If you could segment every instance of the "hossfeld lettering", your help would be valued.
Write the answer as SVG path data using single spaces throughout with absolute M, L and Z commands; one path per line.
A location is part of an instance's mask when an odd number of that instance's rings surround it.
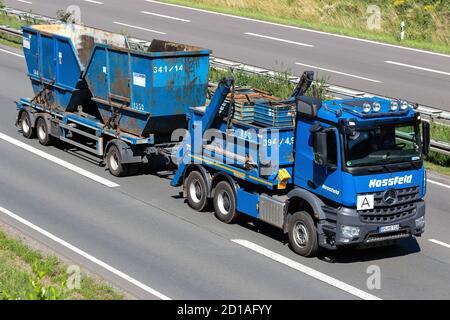
M 401 177 L 397 176 L 393 178 L 383 179 L 371 179 L 369 183 L 369 188 L 375 188 L 393 186 L 408 184 L 412 182 L 413 175 L 408 175 Z

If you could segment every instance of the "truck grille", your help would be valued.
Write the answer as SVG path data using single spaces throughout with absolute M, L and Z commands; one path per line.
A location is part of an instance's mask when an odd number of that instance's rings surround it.
M 370 243 L 386 241 L 392 241 L 400 239 L 409 237 L 410 235 L 409 231 L 405 230 L 401 230 L 401 231 L 391 233 L 382 235 L 376 234 L 369 235 L 365 241 L 365 243 Z
M 358 211 L 361 221 L 367 223 L 393 223 L 413 216 L 416 212 L 416 206 L 415 201 L 419 200 L 419 187 L 410 187 L 412 188 L 397 189 L 397 200 L 394 204 L 390 206 L 384 203 L 383 198 L 384 191 L 374 193 L 374 209 L 368 210 L 362 210 Z

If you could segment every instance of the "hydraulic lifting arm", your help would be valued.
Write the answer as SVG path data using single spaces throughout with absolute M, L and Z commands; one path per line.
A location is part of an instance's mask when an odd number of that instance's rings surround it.
M 219 83 L 217 88 L 209 104 L 206 109 L 202 118 L 201 129 L 201 135 L 203 138 L 204 133 L 210 128 L 220 109 L 231 90 L 234 85 L 234 79 L 230 77 L 222 79 Z M 189 130 L 190 134 L 183 141 L 180 149 L 179 150 L 181 153 L 178 158 L 178 168 L 171 182 L 172 187 L 181 185 L 183 176 L 186 166 L 190 161 L 185 157 L 190 157 L 190 153 L 192 152 L 191 148 L 188 148 L 188 144 L 193 145 L 194 134 L 200 134 L 200 132 L 193 130 Z M 195 125 L 190 123 L 190 126 Z
M 312 71 L 305 71 L 301 77 L 298 83 L 291 96 L 291 98 L 297 98 L 304 95 L 306 92 L 310 87 L 314 79 L 314 72 Z

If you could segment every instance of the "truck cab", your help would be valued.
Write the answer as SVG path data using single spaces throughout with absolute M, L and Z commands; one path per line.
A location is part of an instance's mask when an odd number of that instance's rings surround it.
M 426 175 L 423 164 L 423 156 L 428 153 L 429 137 L 429 123 L 422 122 L 414 107 L 406 102 L 373 97 L 353 99 L 324 101 L 326 102 L 297 99 L 297 120 L 294 175 L 294 187 L 289 196 L 290 200 L 311 198 L 310 203 L 316 203 L 313 208 L 318 236 L 318 245 L 332 249 L 346 245 L 371 246 L 392 243 L 399 239 L 411 236 L 420 236 L 424 231 L 425 204 L 423 200 L 426 192 Z M 299 226 L 292 227 L 302 233 L 301 221 Z

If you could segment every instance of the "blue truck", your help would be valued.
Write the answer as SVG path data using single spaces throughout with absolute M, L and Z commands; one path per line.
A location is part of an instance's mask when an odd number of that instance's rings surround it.
M 176 167 L 171 185 L 181 187 L 189 205 L 197 211 L 206 211 L 213 207 L 217 218 L 226 223 L 233 223 L 241 216 L 248 216 L 276 227 L 288 235 L 291 248 L 302 256 L 315 256 L 321 247 L 333 250 L 344 246 L 367 247 L 394 244 L 400 239 L 420 235 L 424 232 L 426 180 L 423 158 L 429 151 L 430 129 L 412 104 L 402 100 L 391 100 L 377 97 L 322 101 L 305 95 L 313 80 L 313 72 L 305 72 L 290 99 L 279 99 L 257 89 L 236 87 L 232 78 L 224 78 L 216 86 L 208 85 L 209 50 L 154 39 L 146 49 L 135 49 L 126 37 L 89 27 L 73 25 L 42 25 L 24 28 L 24 52 L 35 97 L 17 100 L 18 114 L 16 124 L 26 138 L 37 137 L 43 146 L 60 140 L 101 157 L 111 173 L 117 177 L 135 173 L 143 162 L 150 164 L 155 157 L 168 157 Z

